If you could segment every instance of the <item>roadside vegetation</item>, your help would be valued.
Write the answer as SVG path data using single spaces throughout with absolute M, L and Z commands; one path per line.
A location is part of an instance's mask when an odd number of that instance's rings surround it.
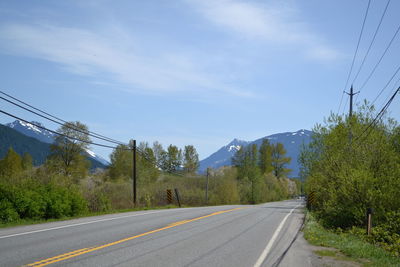
M 304 148 L 300 158 L 302 166 L 302 176 L 305 181 L 305 191 L 313 197 L 309 207 L 320 224 L 330 230 L 347 237 L 355 236 L 359 239 L 384 249 L 396 257 L 400 257 L 400 199 L 398 195 L 400 191 L 400 128 L 397 122 L 391 118 L 383 117 L 375 121 L 374 108 L 366 103 L 350 118 L 332 114 L 323 124 L 315 126 L 313 139 L 309 146 Z M 371 234 L 366 236 L 366 213 L 369 208 L 373 210 L 372 219 L 373 225 Z M 308 238 L 312 243 L 312 237 Z M 346 249 L 345 254 L 350 252 Z
M 335 251 L 327 250 L 320 250 L 315 252 L 321 256 L 329 256 L 339 260 L 350 261 L 354 261 L 364 266 L 374 266 L 379 267 L 400 266 L 400 259 L 384 249 L 368 242 L 358 233 L 354 233 L 354 231 L 343 231 L 340 229 L 328 229 L 322 226 L 315 217 L 315 216 L 308 212 L 306 219 L 306 223 L 304 229 L 304 236 L 311 244 L 316 246 L 331 247 L 335 248 L 341 251 L 346 256 L 343 256 Z
M 57 130 L 61 135 L 57 137 L 51 147 L 51 154 L 41 166 L 34 166 L 34 160 L 29 154 L 19 155 L 11 147 L 4 158 L 0 160 L 0 225 L 12 225 L 107 213 L 118 211 L 177 206 L 175 196 L 171 204 L 167 199 L 166 189 L 178 189 L 182 205 L 189 206 L 236 204 L 251 204 L 286 199 L 299 194 L 300 182 L 286 178 L 286 174 L 290 171 L 284 167 L 291 160 L 285 156 L 286 152 L 282 144 L 270 145 L 266 140 L 260 148 L 253 146 L 241 148 L 233 160 L 234 166 L 207 170 L 208 176 L 197 174 L 199 159 L 196 149 L 191 144 L 181 149 L 171 144 L 165 149 L 157 141 L 151 146 L 146 142 L 139 143 L 137 157 L 137 171 L 138 203 L 134 208 L 132 193 L 132 169 L 133 165 L 132 144 L 116 146 L 110 157 L 111 163 L 107 169 L 90 170 L 90 164 L 85 155 L 85 151 L 88 147 L 87 142 L 91 141 L 87 126 L 79 122 L 68 122 Z M 209 188 L 206 200 L 206 187 Z

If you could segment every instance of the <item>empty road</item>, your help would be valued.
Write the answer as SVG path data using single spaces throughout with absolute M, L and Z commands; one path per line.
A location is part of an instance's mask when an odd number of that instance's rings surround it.
M 142 211 L 91 217 L 66 221 L 10 228 L 0 229 L 0 266 L 141 266 L 274 266 L 293 240 L 301 226 L 303 216 L 302 211 L 303 205 L 301 201 L 290 200 L 290 201 L 275 202 L 258 205 L 238 205 L 160 210 Z M 300 267 L 301 259 L 297 259 Z

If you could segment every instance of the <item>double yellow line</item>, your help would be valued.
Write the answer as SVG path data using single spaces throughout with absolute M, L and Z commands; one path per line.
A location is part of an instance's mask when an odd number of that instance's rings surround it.
M 148 235 L 162 231 L 168 229 L 182 225 L 195 221 L 221 214 L 237 210 L 244 208 L 242 207 L 237 208 L 226 210 L 216 212 L 203 216 L 192 219 L 180 221 L 170 224 L 167 226 L 150 231 L 137 235 L 126 238 L 113 242 L 98 246 L 79 249 L 71 252 L 66 253 L 53 257 L 42 260 L 29 264 L 24 266 L 37 266 L 35 267 L 44 266 L 72 258 L 91 252 L 116 245 L 131 240 Z

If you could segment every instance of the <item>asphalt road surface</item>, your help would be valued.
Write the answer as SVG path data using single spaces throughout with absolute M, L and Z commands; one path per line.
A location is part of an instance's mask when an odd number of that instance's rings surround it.
M 302 210 L 304 205 L 300 199 L 256 205 L 240 205 L 143 211 L 100 216 L 43 224 L 0 229 L 0 266 L 58 266 L 62 265 L 69 266 L 259 266 L 278 266 L 286 253 L 301 226 L 303 215 Z M 300 267 L 302 259 L 296 259 Z

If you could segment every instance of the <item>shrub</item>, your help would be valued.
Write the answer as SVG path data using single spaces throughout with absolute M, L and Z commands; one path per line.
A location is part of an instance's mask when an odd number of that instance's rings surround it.
M 13 222 L 18 220 L 19 219 L 19 215 L 18 214 L 15 210 L 11 202 L 5 199 L 1 199 L 0 202 L 0 222 L 5 223 Z

